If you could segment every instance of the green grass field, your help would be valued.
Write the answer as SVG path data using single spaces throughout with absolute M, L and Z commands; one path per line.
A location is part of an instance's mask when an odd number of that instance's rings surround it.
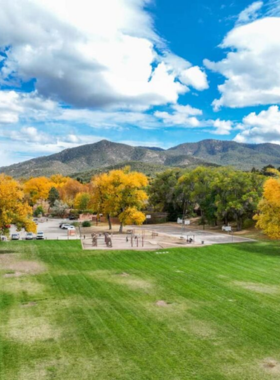
M 96 380 L 142 380 L 146 379 L 163 380 L 262 380 L 280 379 L 280 244 L 265 242 L 169 250 L 159 254 L 155 252 L 100 252 L 82 251 L 79 242 L 18 242 L 0 245 L 0 380 Z

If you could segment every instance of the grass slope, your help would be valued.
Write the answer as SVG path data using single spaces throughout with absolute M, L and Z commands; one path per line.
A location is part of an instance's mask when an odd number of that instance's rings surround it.
M 154 252 L 98 252 L 82 251 L 79 242 L 18 242 L 0 246 L 0 380 L 70 379 L 97 380 L 184 380 L 264 380 L 280 377 L 280 338 L 279 334 L 280 318 L 280 287 L 279 244 L 261 243 L 204 247 L 200 249 L 174 249 L 162 254 Z

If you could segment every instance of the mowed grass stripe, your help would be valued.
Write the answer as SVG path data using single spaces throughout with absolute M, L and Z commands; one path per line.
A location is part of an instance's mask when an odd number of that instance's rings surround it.
M 85 289 L 88 297 L 91 298 L 96 293 L 97 285 L 101 285 L 95 283 L 95 288 L 93 282 L 89 283 L 88 278 L 82 274 L 84 273 L 77 271 L 78 276 L 75 276 L 71 282 L 71 285 L 76 289 Z M 135 331 L 131 332 L 126 329 L 122 328 L 122 329 L 118 334 L 118 340 L 116 340 L 116 329 L 114 334 L 110 333 L 113 329 L 114 326 L 110 325 L 106 332 L 116 341 L 114 342 L 110 341 L 107 345 L 108 349 L 110 347 L 114 349 L 116 342 L 118 345 L 122 343 L 120 339 L 129 334 L 135 333 Z M 101 319 L 100 316 L 99 319 L 103 324 L 103 326 L 106 326 L 105 322 L 106 318 L 106 312 L 108 315 L 108 311 L 103 307 L 102 302 L 98 305 L 99 311 L 98 315 L 93 308 L 90 310 L 98 316 L 101 314 L 105 314 L 105 318 Z M 115 314 L 114 319 L 117 320 L 123 318 L 121 314 L 117 312 L 117 307 L 113 308 L 113 306 L 110 310 L 111 314 L 113 310 Z M 115 297 L 110 294 L 106 292 L 106 297 L 114 306 Z M 83 306 L 87 306 L 89 305 L 84 303 L 80 306 L 84 310 Z M 87 313 L 86 317 L 90 319 L 91 315 Z M 96 329 L 96 325 L 92 324 L 92 328 Z M 76 268 L 73 262 L 72 269 L 76 269 Z M 106 287 L 104 286 L 102 291 L 106 291 Z M 109 322 L 107 319 L 107 323 Z M 87 299 L 89 298 L 84 298 Z
M 111 299 L 111 301 L 113 304 L 115 297 L 114 295 L 112 298 L 111 294 L 108 294 L 108 295 Z M 133 331 L 129 332 L 129 335 L 132 336 L 133 336 Z M 127 298 L 127 290 L 126 292 L 125 290 L 124 294 Z M 196 351 L 191 349 L 190 348 L 190 353 L 194 351 Z M 137 345 L 139 346 L 139 341 L 138 339 Z M 116 317 L 116 321 L 118 317 L 118 316 L 117 314 Z M 112 255 L 109 257 L 113 257 Z M 138 309 L 138 313 L 139 315 L 139 311 Z M 132 323 L 132 321 L 129 322 Z M 161 331 L 157 332 L 160 333 L 160 332 Z M 153 338 L 152 341 L 154 338 L 153 336 Z M 103 268 L 104 270 L 104 267 Z M 167 359 L 168 361 L 168 358 Z
M 38 362 L 41 379 L 61 378 L 82 379 L 148 379 L 163 380 L 167 379 L 236 380 L 265 380 L 277 375 L 270 372 L 277 369 L 263 368 L 263 360 L 269 357 L 280 361 L 280 344 L 278 332 L 280 324 L 278 287 L 280 287 L 278 245 L 265 243 L 215 246 L 211 247 L 165 250 L 170 253 L 158 255 L 154 252 L 118 252 L 82 251 L 78 242 L 44 242 L 22 243 L 12 245 L 21 252 L 23 257 L 44 262 L 48 272 L 32 276 L 45 289 L 44 294 L 38 294 L 38 308 L 25 310 L 24 320 L 44 311 L 51 324 L 60 332 L 53 341 L 39 341 L 23 344 L 14 342 L 13 346 L 3 338 L 2 347 L 4 365 L 0 368 L 0 379 L 12 380 L 15 375 L 21 380 L 26 373 L 26 366 L 30 367 L 28 374 L 30 380 L 38 376 Z M 7 305 L 5 315 L 9 324 L 13 319 L 22 300 L 21 295 Z M 6 359 L 12 352 L 12 348 L 16 348 L 17 370 L 11 368 L 15 360 Z M 156 305 L 160 299 L 168 303 L 163 307 Z M 30 294 L 25 294 L 26 302 L 35 298 Z M 258 284 L 267 286 L 262 293 Z M 5 324 L 1 317 L 1 333 Z M 8 351 L 3 349 L 6 345 L 10 347 Z
M 79 283 L 82 287 L 84 281 L 83 288 L 86 289 L 89 297 L 96 293 L 97 287 L 101 288 L 102 293 L 106 295 L 106 299 L 110 302 L 112 308 L 110 308 L 110 319 L 106 319 L 109 317 L 109 313 L 106 307 L 103 307 L 102 301 L 99 306 L 100 307 L 99 312 L 105 315 L 105 318 L 108 323 L 112 320 L 110 327 L 112 331 L 115 327 L 115 335 L 117 332 L 118 338 L 117 344 L 123 346 L 122 349 L 129 350 L 129 355 L 135 355 L 135 349 L 139 349 L 149 351 L 149 356 L 154 356 L 156 352 L 153 347 L 150 347 L 146 342 L 148 333 L 153 334 L 162 332 L 160 330 L 152 331 L 148 324 L 141 324 L 139 317 L 139 310 L 136 314 L 129 305 L 137 304 L 137 299 L 130 294 L 125 288 L 116 290 L 116 287 L 110 287 L 110 291 L 108 291 L 108 287 L 106 281 L 101 282 L 99 281 L 95 282 L 93 276 L 90 280 L 89 277 L 80 272 L 79 277 Z M 130 347 L 125 347 L 125 341 L 130 337 L 134 337 L 135 341 L 137 338 L 137 347 L 133 346 L 133 341 Z M 159 360 L 163 368 L 166 364 L 159 355 L 158 361 Z M 116 324 L 114 321 L 122 322 L 117 325 L 120 329 L 120 331 L 116 331 Z M 120 296 L 123 301 L 121 306 L 118 300 Z M 76 268 L 74 260 L 72 269 Z M 105 268 L 100 267 L 101 270 L 105 270 Z M 113 255 L 110 257 L 114 260 Z M 126 297 L 128 301 L 124 301 Z

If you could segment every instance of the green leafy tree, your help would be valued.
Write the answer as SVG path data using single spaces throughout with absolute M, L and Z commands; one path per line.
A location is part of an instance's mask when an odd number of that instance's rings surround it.
M 55 201 L 59 200 L 60 198 L 59 191 L 56 189 L 58 188 L 52 187 L 49 192 L 48 199 L 50 206 L 51 207 L 53 207 L 55 203 Z
M 219 220 L 223 220 L 226 224 L 231 220 L 235 220 L 237 225 L 237 229 L 241 231 L 244 219 L 252 219 L 255 213 L 261 196 L 262 190 L 263 177 L 255 173 L 247 173 L 228 168 L 220 168 L 217 172 L 211 187 L 215 194 L 215 204 L 217 208 L 216 215 Z
M 168 212 L 168 221 L 173 221 L 177 220 L 177 217 L 182 215 L 183 211 L 183 206 L 180 197 L 178 197 L 178 193 L 177 188 L 178 180 L 184 171 L 177 169 L 169 169 L 161 173 L 158 173 L 153 180 L 152 180 L 148 189 L 149 199 L 149 204 L 153 207 L 155 211 L 164 212 Z
M 34 216 L 37 217 L 40 215 L 44 215 L 44 211 L 42 206 L 38 206 L 35 210 L 34 212 Z
M 199 207 L 201 215 L 202 224 L 205 225 L 207 214 L 208 216 L 207 210 L 209 206 L 209 200 L 212 199 L 211 194 L 211 183 L 213 179 L 214 171 L 208 168 L 202 167 L 197 167 L 197 168 L 184 174 L 181 178 L 179 178 L 177 189 L 181 195 L 184 204 L 184 208 L 186 213 L 191 216 L 195 207 Z
M 74 205 L 75 209 L 80 210 L 78 211 L 83 211 L 88 210 L 90 203 L 91 197 L 89 193 L 81 193 L 77 194 L 74 201 Z
M 181 215 L 191 217 L 196 212 L 200 213 L 201 217 L 201 225 L 207 223 L 217 225 L 218 221 L 227 224 L 232 221 L 236 222 L 238 230 L 242 229 L 244 221 L 251 221 L 256 210 L 262 191 L 262 185 L 265 177 L 254 171 L 250 173 L 240 171 L 227 167 L 220 168 L 198 167 L 193 170 L 182 171 L 170 170 L 157 175 L 149 188 L 150 202 L 157 211 L 168 211 L 172 208 L 177 211 L 177 216 Z

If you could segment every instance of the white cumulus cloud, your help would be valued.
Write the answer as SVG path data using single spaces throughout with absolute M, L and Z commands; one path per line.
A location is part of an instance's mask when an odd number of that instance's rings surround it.
M 222 95 L 219 99 L 214 100 L 213 105 L 216 111 L 224 106 L 235 108 L 241 107 L 261 105 L 276 104 L 280 103 L 280 18 L 274 17 L 267 17 L 255 21 L 248 24 L 236 27 L 228 33 L 221 45 L 222 48 L 230 50 L 224 59 L 218 62 L 204 61 L 205 65 L 210 69 L 221 74 L 225 77 L 224 83 L 217 87 Z
M 180 105 L 174 105 L 172 108 L 173 111 L 171 113 L 164 111 L 156 111 L 154 114 L 155 117 L 162 120 L 165 125 L 172 126 L 194 127 L 198 127 L 200 126 L 200 122 L 196 116 L 201 115 L 202 115 L 202 111 L 198 109 L 192 107 L 188 105 L 184 106 Z
M 54 112 L 58 110 L 58 105 L 54 101 L 40 97 L 36 92 L 28 93 L 23 93 L 17 92 L 13 90 L 0 90 L 0 125 L 17 124 L 21 120 L 45 120 L 50 117 L 54 117 Z
M 211 123 L 216 129 L 212 132 L 213 134 L 222 135 L 229 135 L 232 131 L 233 126 L 233 122 L 228 120 L 229 121 L 217 119 L 215 121 L 214 119 Z
M 258 17 L 258 11 L 262 8 L 263 4 L 263 2 L 261 1 L 256 1 L 250 5 L 240 13 L 238 18 L 237 23 L 247 23 L 251 21 L 252 21 Z
M 207 80 L 204 72 L 198 67 L 191 67 L 189 62 L 169 52 L 163 41 L 155 32 L 150 14 L 145 10 L 151 0 L 22 0 L 12 1 L 0 0 L 0 48 L 4 54 L 0 78 L 3 83 L 7 84 L 35 79 L 37 93 L 42 96 L 77 107 L 113 108 L 122 108 L 143 110 L 153 106 L 177 102 L 179 95 L 188 91 L 190 86 L 198 90 L 207 89 Z
M 191 86 L 198 90 L 203 90 L 208 89 L 209 86 L 208 83 L 206 74 L 197 66 L 193 66 L 181 72 L 180 77 L 181 82 L 188 86 Z
M 244 117 L 242 123 L 238 127 L 240 131 L 235 138 L 235 141 L 240 142 L 263 143 L 268 142 L 280 144 L 280 111 L 278 106 L 272 106 L 265 110 L 262 111 L 258 114 L 253 112 L 248 115 Z

